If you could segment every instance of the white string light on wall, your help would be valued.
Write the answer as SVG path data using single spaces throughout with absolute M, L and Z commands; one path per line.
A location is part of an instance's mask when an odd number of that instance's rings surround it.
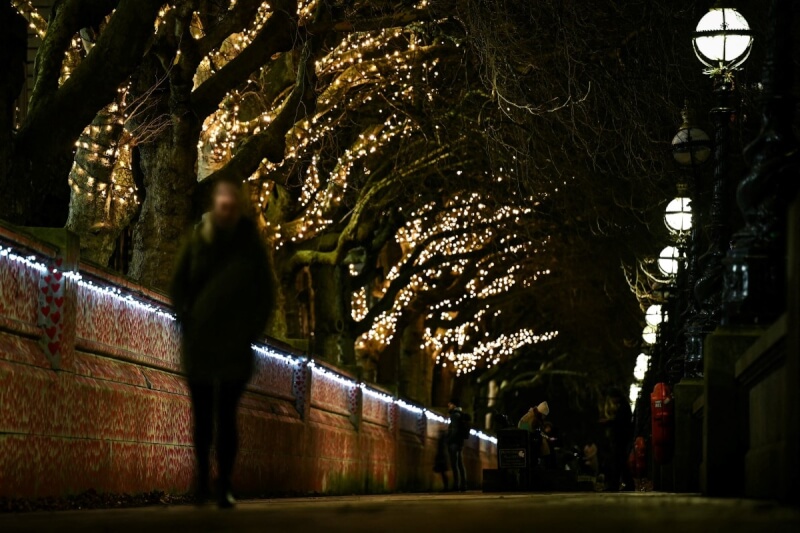
M 35 255 L 24 255 L 10 247 L 0 245 L 0 260 L 21 264 L 39 274 L 48 272 L 61 273 L 68 279 L 96 294 L 113 298 L 127 307 L 175 322 L 175 315 L 168 309 L 141 298 L 132 293 L 124 291 L 113 285 L 102 285 L 83 278 L 79 271 L 59 269 L 48 267 L 45 262 Z M 449 420 L 434 412 L 374 389 L 362 382 L 354 380 L 324 367 L 308 359 L 287 354 L 268 344 L 254 344 L 253 349 L 258 354 L 294 367 L 298 367 L 305 364 L 309 366 L 314 374 L 332 381 L 346 389 L 359 388 L 364 395 L 389 405 L 395 405 L 399 408 L 416 415 L 424 415 L 426 419 L 445 424 L 449 423 Z M 493 444 L 497 443 L 497 439 L 480 431 L 472 430 L 471 435 Z

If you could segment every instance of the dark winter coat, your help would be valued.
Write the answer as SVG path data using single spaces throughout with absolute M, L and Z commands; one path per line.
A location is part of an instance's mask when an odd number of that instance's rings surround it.
M 626 399 L 622 399 L 617 402 L 616 408 L 607 423 L 606 432 L 609 437 L 619 442 L 633 441 L 633 433 L 632 412 L 629 404 Z
M 218 229 L 211 222 L 209 217 L 204 217 L 182 251 L 173 280 L 171 294 L 178 322 L 182 332 L 182 363 L 188 379 L 202 381 L 234 381 L 249 380 L 253 370 L 254 358 L 251 346 L 263 333 L 270 311 L 270 275 L 265 247 L 253 222 L 243 217 L 233 230 Z
M 449 411 L 450 423 L 447 429 L 447 445 L 452 448 L 455 447 L 459 448 L 463 446 L 464 440 L 462 434 L 464 421 L 463 418 L 464 414 L 462 408 L 458 407 Z

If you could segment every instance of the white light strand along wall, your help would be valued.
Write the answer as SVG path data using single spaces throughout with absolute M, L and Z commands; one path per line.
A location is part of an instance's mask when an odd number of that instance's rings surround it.
M 448 419 L 434 412 L 371 388 L 363 382 L 359 382 L 332 371 L 304 358 L 293 356 L 267 344 L 253 344 L 253 349 L 258 354 L 294 367 L 307 364 L 315 375 L 329 379 L 345 389 L 360 388 L 365 395 L 389 405 L 394 404 L 399 408 L 417 415 L 424 415 L 426 419 L 449 425 Z M 109 296 L 138 311 L 142 311 L 175 322 L 175 315 L 170 310 L 147 301 L 111 285 L 103 286 L 89 280 L 85 280 L 78 271 L 61 270 L 49 267 L 34 255 L 22 255 L 11 248 L 0 245 L 0 260 L 19 263 L 39 273 L 50 271 L 54 273 L 62 272 L 65 277 L 75 282 L 80 286 L 98 294 Z M 497 445 L 497 439 L 480 431 L 472 429 L 470 435 Z

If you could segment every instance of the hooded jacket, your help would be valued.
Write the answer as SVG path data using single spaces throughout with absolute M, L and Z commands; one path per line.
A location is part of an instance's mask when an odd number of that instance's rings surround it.
M 189 380 L 247 381 L 252 375 L 254 360 L 251 344 L 259 339 L 268 319 L 271 303 L 269 267 L 265 248 L 253 221 L 243 217 L 234 228 L 228 230 L 216 228 L 207 214 L 198 225 L 181 252 L 171 287 L 171 295 L 182 337 L 182 366 Z
M 452 447 L 455 446 L 463 446 L 464 439 L 461 435 L 462 425 L 464 422 L 463 417 L 464 415 L 462 407 L 456 407 L 449 412 L 450 423 L 447 428 L 447 434 L 446 438 L 448 446 Z

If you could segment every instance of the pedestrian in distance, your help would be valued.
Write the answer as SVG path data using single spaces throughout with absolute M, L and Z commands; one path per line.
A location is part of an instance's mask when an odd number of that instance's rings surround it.
M 606 397 L 600 422 L 605 434 L 605 454 L 604 468 L 606 491 L 615 492 L 621 490 L 634 491 L 634 482 L 628 467 L 628 459 L 633 437 L 633 429 L 632 414 L 628 398 L 619 389 L 612 389 Z
M 541 431 L 543 427 L 545 417 L 548 416 L 550 412 L 549 405 L 545 400 L 535 407 L 531 407 L 527 413 L 521 418 L 518 424 L 518 429 L 525 429 L 531 432 Z
M 252 345 L 263 333 L 270 310 L 270 273 L 266 251 L 256 226 L 247 213 L 246 195 L 240 183 L 219 180 L 213 187 L 211 209 L 197 226 L 181 252 L 171 287 L 171 294 L 177 320 L 182 336 L 182 364 L 187 380 L 192 403 L 194 444 L 197 466 L 197 500 L 202 503 L 210 498 L 210 452 L 216 424 L 216 450 L 218 473 L 216 497 L 219 508 L 231 508 L 236 504 L 231 491 L 231 482 L 238 446 L 237 417 L 238 404 L 253 371 L 254 361 Z
M 556 429 L 552 422 L 548 421 L 545 421 L 542 428 L 542 438 L 547 447 L 548 453 L 544 454 L 542 458 L 542 463 L 547 469 L 554 470 L 558 469 L 558 459 L 557 455 L 560 450 L 560 440 Z
M 469 437 L 470 431 L 470 418 L 468 414 L 464 412 L 460 405 L 460 401 L 454 398 L 448 404 L 450 423 L 448 427 L 447 438 L 448 451 L 451 468 L 453 472 L 453 490 L 463 492 L 467 490 L 466 470 L 463 461 L 463 451 L 464 441 Z
M 551 452 L 549 442 L 544 435 L 544 431 L 545 417 L 549 416 L 550 410 L 549 405 L 545 400 L 531 409 L 521 418 L 518 424 L 518 428 L 527 430 L 531 436 L 531 450 L 537 461 L 550 456 Z
M 448 467 L 448 450 L 447 431 L 442 429 L 439 433 L 437 441 L 437 450 L 434 462 L 434 466 L 433 470 L 441 476 L 443 487 L 443 491 L 446 492 L 449 490 Z

